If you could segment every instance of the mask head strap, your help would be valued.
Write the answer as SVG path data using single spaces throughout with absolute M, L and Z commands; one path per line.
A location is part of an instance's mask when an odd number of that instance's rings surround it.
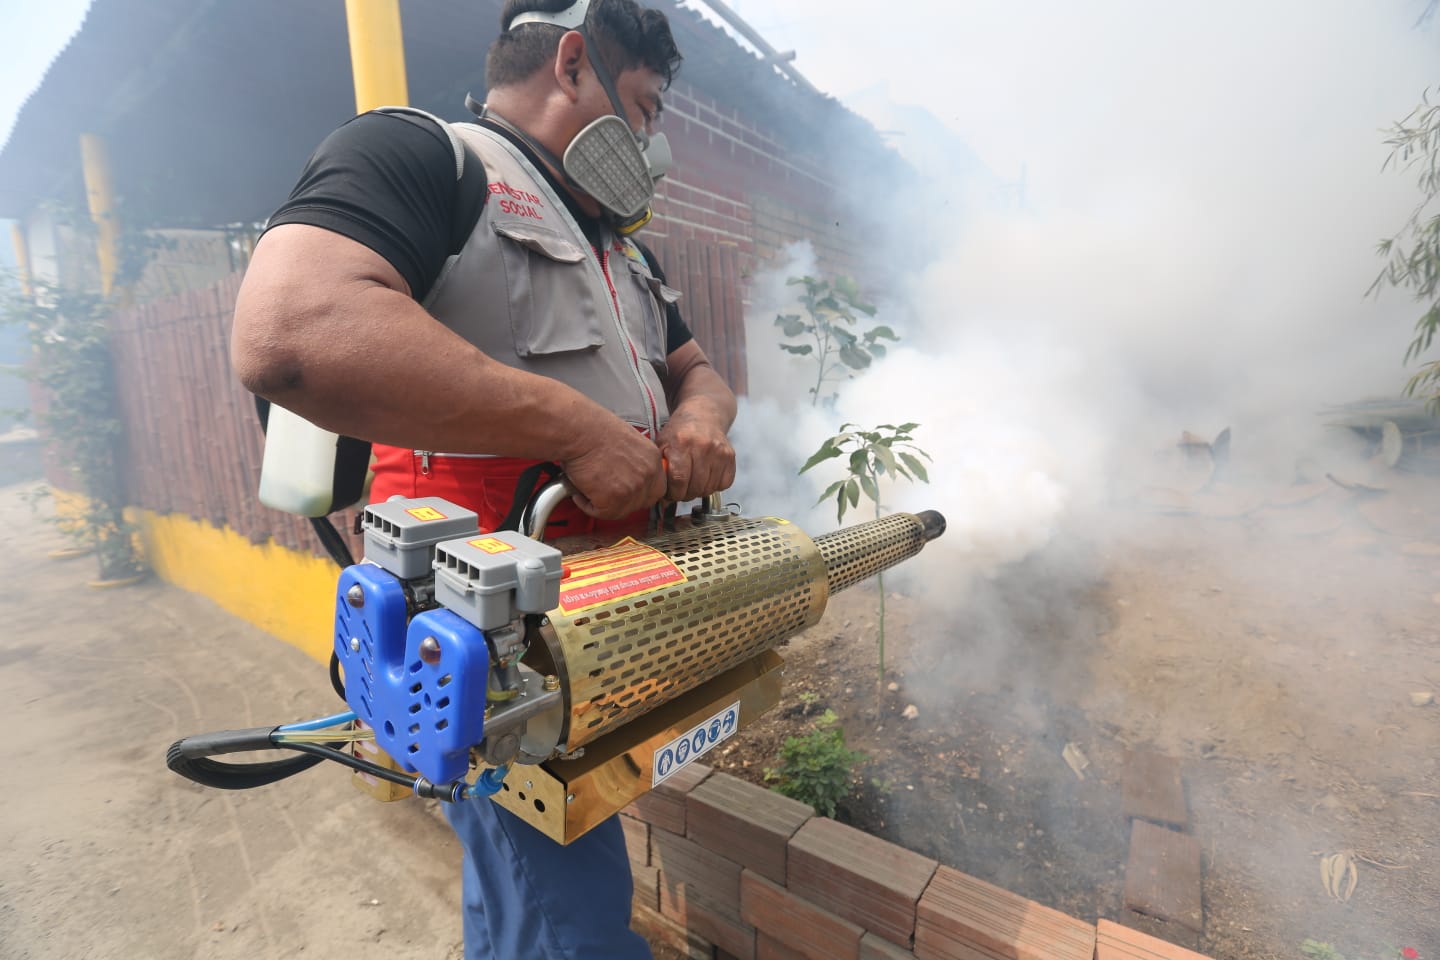
M 579 32 L 584 40 L 591 64 L 617 116 L 625 119 L 627 115 L 623 108 L 612 77 L 597 52 L 594 44 L 584 26 L 591 0 L 577 0 L 571 6 L 554 13 L 531 11 L 518 14 L 510 21 L 507 32 L 527 23 L 539 23 L 558 26 L 564 29 Z M 648 137 L 642 133 L 636 135 L 642 149 L 648 145 Z
M 517 14 L 510 22 L 507 31 L 527 23 L 541 23 L 559 26 L 568 30 L 575 30 L 583 26 L 588 10 L 589 0 L 577 0 L 571 6 L 555 13 L 549 13 L 541 11 L 533 11 Z

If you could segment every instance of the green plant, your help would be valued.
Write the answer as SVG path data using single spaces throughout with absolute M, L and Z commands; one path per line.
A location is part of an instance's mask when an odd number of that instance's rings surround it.
M 896 342 L 900 339 L 889 326 L 879 324 L 861 332 L 859 316 L 873 317 L 877 308 L 863 300 L 854 279 L 844 276 L 831 281 L 804 276 L 789 278 L 786 284 L 805 288 L 799 299 L 807 314 L 784 314 L 776 316 L 775 325 L 781 328 L 782 337 L 800 342 L 782 342 L 779 348 L 794 355 L 812 357 L 816 365 L 816 381 L 810 391 L 813 405 L 818 405 L 826 381 L 852 376 L 850 372 L 866 369 L 874 359 L 884 357 L 887 349 L 881 340 Z
M 1436 200 L 1440 197 L 1440 104 L 1431 104 L 1428 89 L 1417 108 L 1390 129 L 1386 144 L 1392 148 L 1383 167 L 1417 171 L 1421 197 L 1396 235 L 1380 241 L 1376 250 L 1387 262 L 1369 289 L 1372 295 L 1385 286 L 1408 291 L 1424 310 L 1415 323 L 1415 335 L 1405 352 L 1405 363 L 1420 359 L 1430 348 L 1440 327 L 1440 210 Z M 1407 394 L 1425 397 L 1433 408 L 1440 408 L 1440 360 L 1423 363 L 1406 385 Z
M 15 286 L 6 287 L 0 301 L 0 323 L 23 325 L 33 353 L 32 363 L 19 373 L 39 385 L 47 401 L 37 419 L 56 458 L 70 471 L 84 500 L 78 512 L 62 513 L 57 522 L 63 532 L 96 553 L 101 580 L 123 579 L 139 573 L 142 568 L 134 550 L 133 527 L 124 519 L 125 493 L 123 486 L 123 424 L 120 418 L 107 322 L 111 305 L 97 294 L 38 283 L 28 297 Z
M 842 521 L 848 507 L 858 507 L 861 494 L 873 502 L 876 520 L 880 515 L 880 480 L 888 475 L 911 481 L 917 479 L 928 484 L 928 474 L 923 462 L 932 458 L 913 442 L 912 433 L 920 424 L 911 422 L 899 425 L 883 424 L 868 430 L 859 429 L 852 423 L 843 424 L 839 433 L 827 439 L 799 470 L 801 474 L 823 463 L 847 454 L 848 475 L 828 486 L 816 503 L 835 497 L 838 523 Z M 883 572 L 877 576 L 879 591 L 877 688 L 883 686 L 885 642 L 885 593 Z
M 781 748 L 778 767 L 764 770 L 765 779 L 776 783 L 775 789 L 782 794 L 810 805 L 821 815 L 834 818 L 837 806 L 851 791 L 854 767 L 866 761 L 866 754 L 846 748 L 844 733 L 833 710 L 826 710 L 815 722 L 811 731 L 803 735 L 788 737 Z

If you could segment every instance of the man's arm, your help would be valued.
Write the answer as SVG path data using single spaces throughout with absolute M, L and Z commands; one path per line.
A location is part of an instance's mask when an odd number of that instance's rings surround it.
M 714 369 L 698 343 L 690 339 L 667 355 L 668 373 L 665 384 L 672 415 L 658 439 L 668 465 L 667 499 L 679 502 L 696 499 L 729 488 L 735 475 L 735 453 L 726 435 L 736 416 L 736 400 L 730 388 Z
M 408 284 L 391 263 L 361 243 L 324 229 L 303 224 L 283 224 L 268 231 L 257 246 L 237 299 L 231 349 L 233 367 L 246 387 L 331 431 L 377 442 L 424 449 L 557 460 L 578 492 L 580 506 L 598 517 L 620 517 L 652 505 L 665 493 L 665 479 L 657 446 L 614 415 L 567 385 L 501 365 L 440 324 L 411 298 Z

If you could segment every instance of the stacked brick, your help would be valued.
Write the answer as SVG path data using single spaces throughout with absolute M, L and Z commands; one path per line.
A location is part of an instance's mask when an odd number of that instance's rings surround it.
M 720 960 L 1206 960 L 1198 955 L 1104 920 L 1098 928 L 847 826 L 815 815 L 808 806 L 698 764 L 681 771 L 621 813 L 635 876 L 635 907 L 638 924 L 692 956 L 712 956 Z

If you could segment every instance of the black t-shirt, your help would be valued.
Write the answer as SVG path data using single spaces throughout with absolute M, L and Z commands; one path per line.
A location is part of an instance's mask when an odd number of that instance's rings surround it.
M 453 150 L 446 133 L 430 120 L 413 115 L 372 113 L 358 115 L 329 135 L 313 153 L 289 198 L 270 219 L 266 229 L 285 223 L 300 223 L 324 228 L 365 245 L 390 262 L 407 282 L 415 300 L 422 301 L 433 286 L 449 256 L 459 251 L 479 215 L 487 194 L 485 189 L 466 191 L 471 200 L 461 210 L 462 192 L 456 179 Z M 554 188 L 594 247 L 598 247 L 601 221 L 584 213 L 527 146 L 501 127 L 485 125 L 517 145 Z M 694 338 L 675 304 L 667 305 L 667 351 L 672 351 Z M 472 152 L 466 155 L 466 179 L 487 182 L 477 157 Z M 664 281 L 664 274 L 649 248 L 637 243 L 656 277 Z

